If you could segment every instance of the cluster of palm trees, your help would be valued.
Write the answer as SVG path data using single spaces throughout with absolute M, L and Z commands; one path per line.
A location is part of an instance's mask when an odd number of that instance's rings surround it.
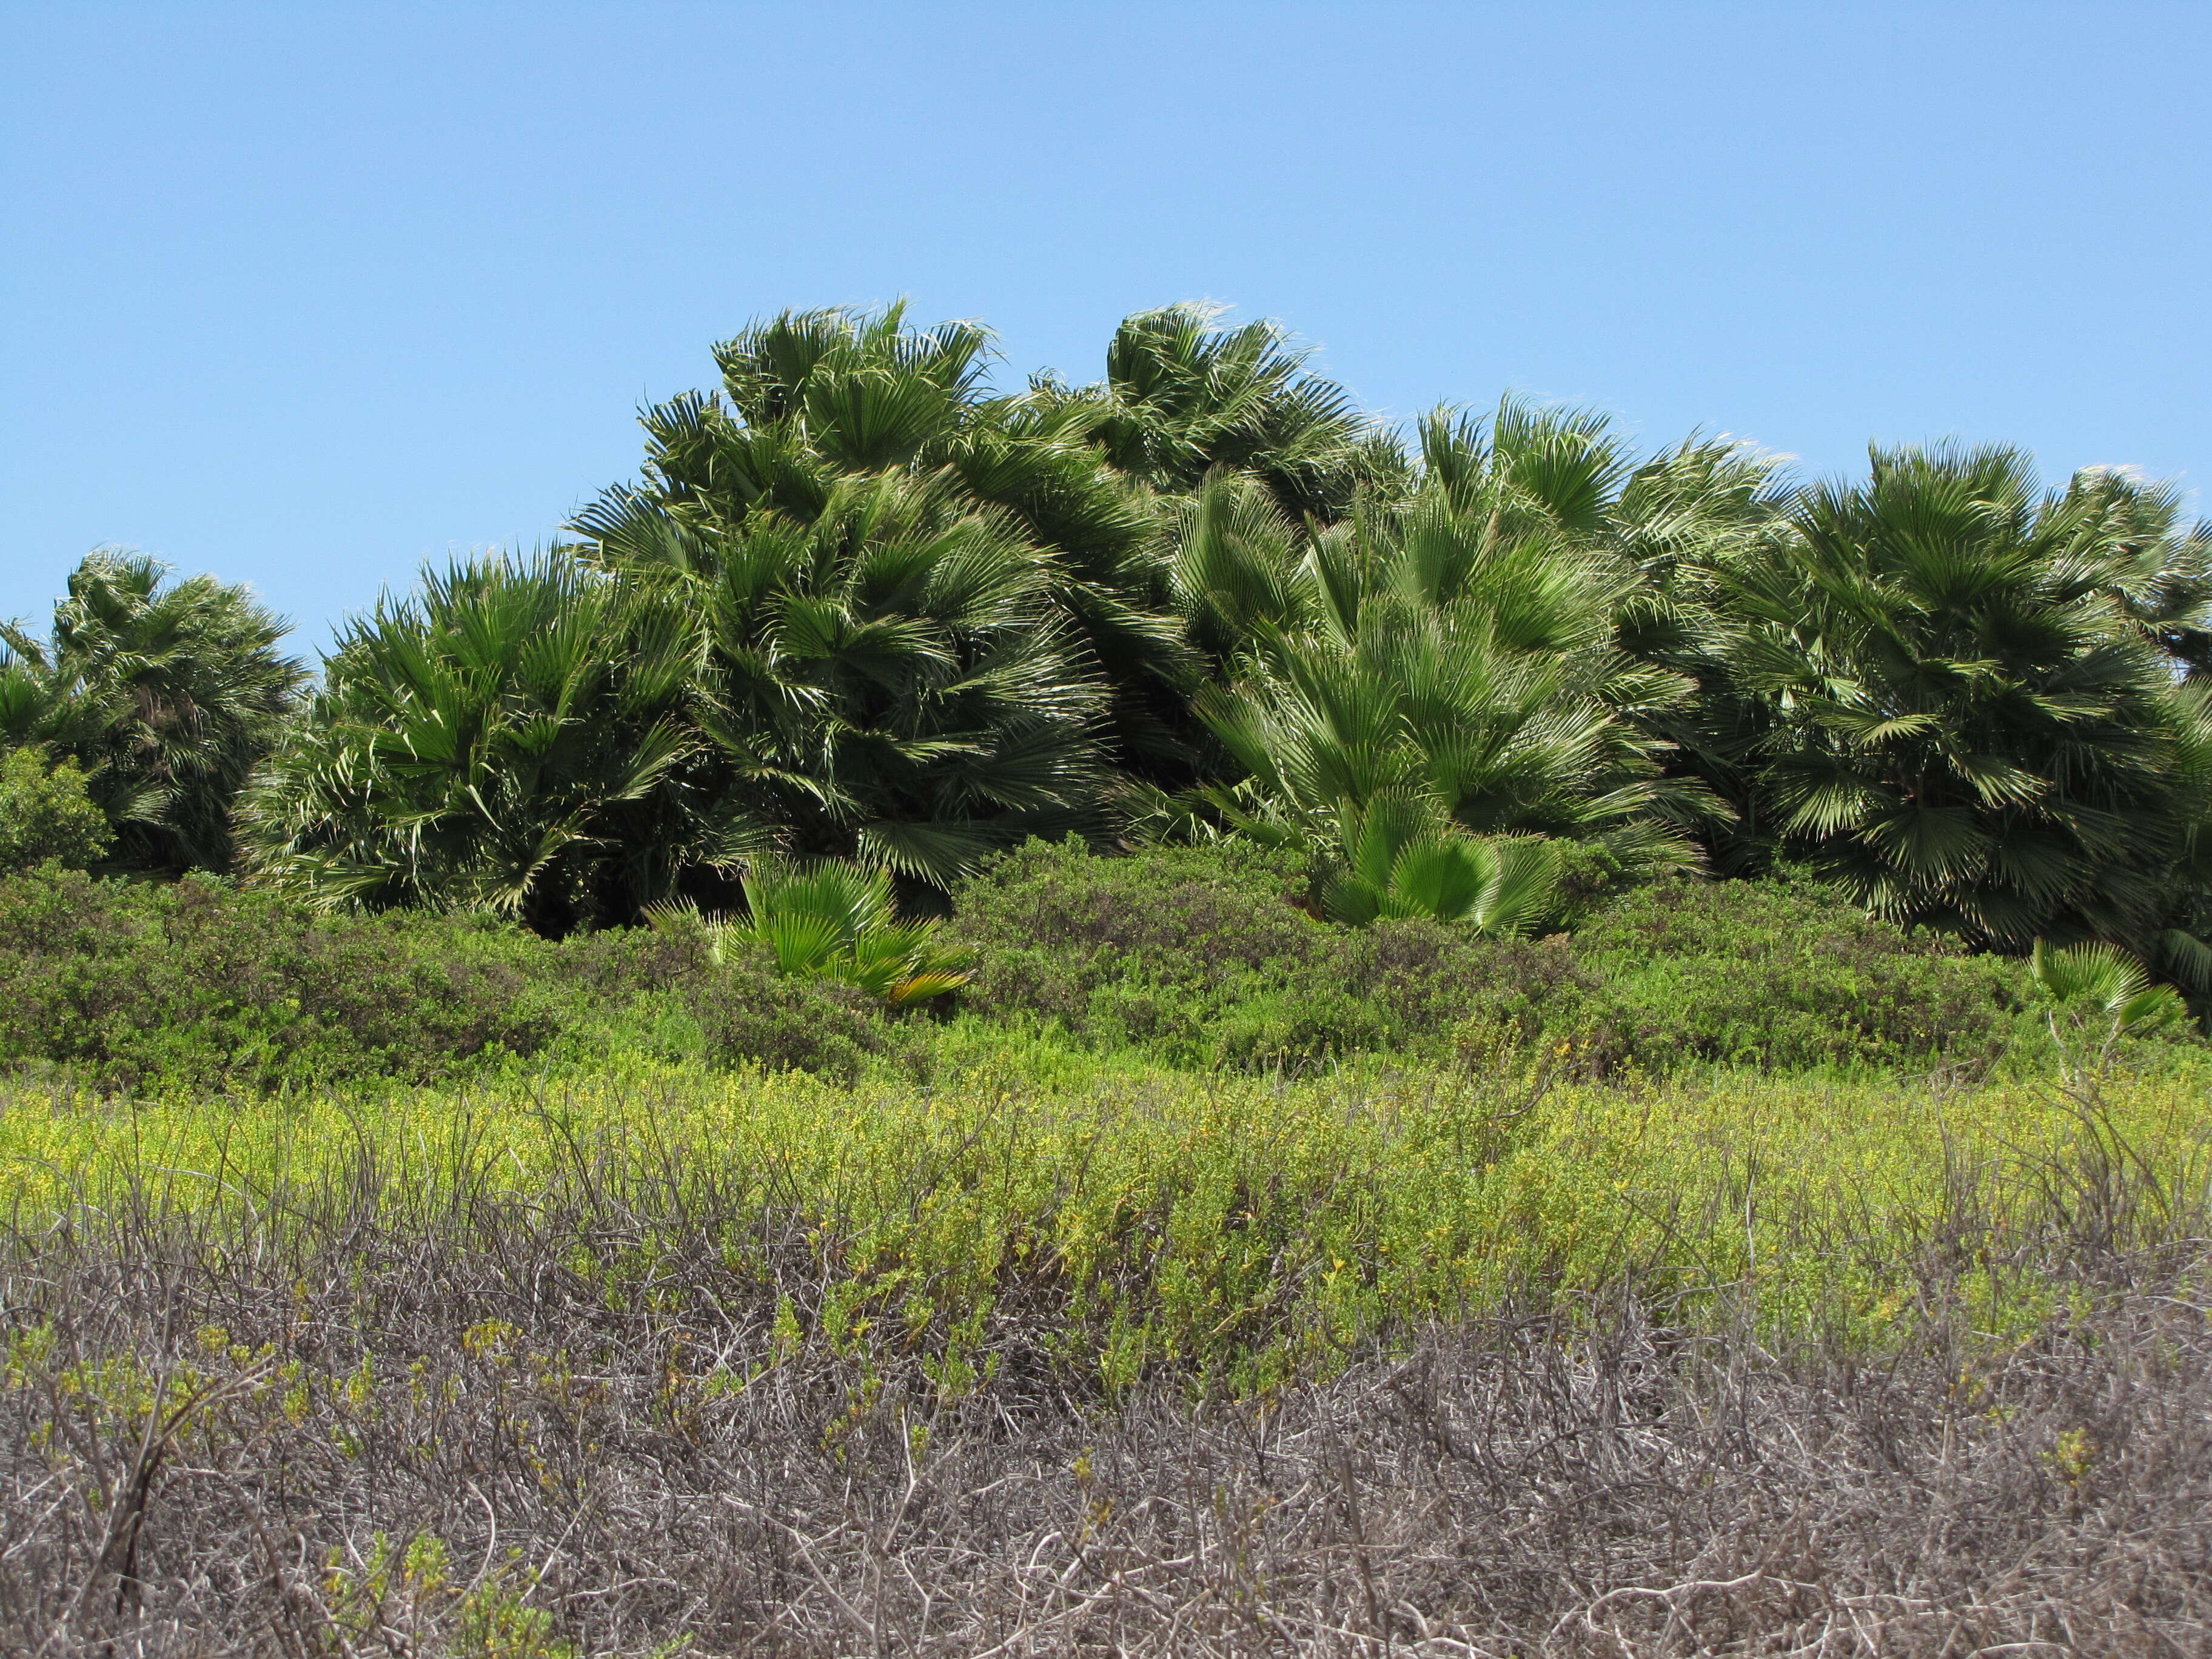
M 2186 523 L 2172 489 L 2101 469 L 2045 490 L 2023 453 L 2003 448 L 1878 449 L 1863 481 L 1799 486 L 1749 446 L 1700 438 L 1638 457 L 1602 416 L 1509 400 L 1484 417 L 1443 410 L 1404 436 L 1363 413 L 1277 329 L 1181 305 L 1128 318 L 1097 384 L 991 388 L 989 337 L 969 324 L 916 329 L 900 311 L 787 313 L 717 347 L 721 386 L 647 409 L 641 477 L 602 494 L 544 553 L 463 562 L 349 623 L 311 692 L 265 611 L 207 578 L 166 587 L 149 562 L 96 555 L 75 576 L 48 642 L 11 629 L 0 667 L 0 738 L 76 763 L 137 868 L 231 867 L 320 903 L 490 908 L 549 933 L 740 904 L 777 858 L 866 870 L 869 900 L 923 907 L 1022 838 L 1247 835 L 1298 848 L 1314 862 L 1316 904 L 1344 921 L 1420 914 L 1507 932 L 1541 918 L 1565 862 L 1623 880 L 1675 867 L 1752 873 L 1778 859 L 1809 861 L 1877 913 L 1996 947 L 2113 941 L 2194 991 L 2212 991 L 2212 530 Z
M 277 648 L 287 626 L 240 589 L 204 576 L 171 584 L 155 560 L 103 551 L 88 556 L 71 574 L 45 641 L 16 624 L 0 623 L 0 739 L 21 781 L 0 807 L 3 814 L 68 781 L 101 811 L 108 826 L 96 842 L 120 868 L 155 872 L 230 868 L 237 858 L 233 812 L 240 791 L 290 726 L 307 673 Z M 39 759 L 36 770 L 20 764 L 26 753 Z

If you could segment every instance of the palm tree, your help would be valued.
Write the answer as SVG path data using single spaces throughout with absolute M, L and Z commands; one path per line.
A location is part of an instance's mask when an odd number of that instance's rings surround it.
M 697 660 L 694 631 L 672 594 L 619 582 L 559 556 L 520 562 L 488 556 L 426 575 L 417 593 L 350 623 L 325 665 L 325 682 L 289 744 L 274 756 L 242 803 L 241 828 L 252 869 L 264 880 L 319 905 L 416 906 L 495 911 L 553 935 L 595 922 L 629 922 L 696 866 L 731 869 L 767 842 L 762 828 L 700 790 L 695 761 L 701 744 L 684 716 Z
M 1470 595 L 1455 605 L 1425 604 L 1387 589 L 1362 595 L 1353 614 L 1317 604 L 1316 620 L 1302 629 L 1271 632 L 1231 685 L 1200 695 L 1199 710 L 1245 776 L 1206 792 L 1216 805 L 1249 833 L 1295 836 L 1353 863 L 1369 811 L 1382 802 L 1425 803 L 1425 830 L 1543 836 L 1600 842 L 1623 866 L 1654 870 L 1689 861 L 1682 830 L 1706 808 L 1693 789 L 1660 776 L 1655 741 L 1644 738 L 1616 706 L 1628 692 L 1653 702 L 1665 695 L 1647 673 L 1609 649 L 1601 609 L 1582 641 L 1519 646 L 1499 615 L 1517 610 Z M 1511 598 L 1512 572 L 1500 572 L 1491 591 Z
M 1536 836 L 1597 842 L 1625 867 L 1659 868 L 1687 862 L 1686 830 L 1715 810 L 1705 790 L 1661 775 L 1668 744 L 1649 727 L 1692 695 L 1690 681 L 1620 649 L 1620 621 L 1644 592 L 1644 574 L 1610 540 L 1607 513 L 1630 468 L 1599 446 L 1580 416 L 1525 413 L 1511 404 L 1492 432 L 1446 415 L 1425 423 L 1424 476 L 1410 501 L 1370 504 L 1351 525 L 1298 532 L 1237 478 L 1214 477 L 1185 515 L 1174 571 L 1195 635 L 1233 664 L 1228 685 L 1200 694 L 1198 709 L 1243 777 L 1206 792 L 1216 807 L 1249 832 L 1301 842 L 1337 866 L 1338 908 L 1387 913 L 1389 878 L 1401 853 L 1464 836 Z
M 1164 574 L 1152 492 L 1114 471 L 1091 436 L 1097 410 L 1043 390 L 994 397 L 981 381 L 990 356 L 988 335 L 960 322 L 916 331 L 896 307 L 873 314 L 840 310 L 782 313 L 716 347 L 722 386 L 646 410 L 648 452 L 641 483 L 609 490 L 574 521 L 589 556 L 611 568 L 713 574 L 760 521 L 806 527 L 828 514 L 848 516 L 867 483 L 884 480 L 947 523 L 963 515 L 994 525 L 988 539 L 1032 565 L 1037 578 L 1024 603 L 1052 633 L 1063 672 L 1104 686 L 1091 737 L 1122 765 L 1174 773 L 1188 766 L 1177 717 L 1195 665 L 1164 603 Z M 886 619 L 908 599 L 890 595 Z
M 2187 522 L 2183 516 L 2183 495 L 2176 484 L 2142 478 L 2128 468 L 2094 467 L 2078 471 L 2067 489 L 2080 518 L 2080 538 L 2101 548 L 2117 567 L 2113 591 L 2126 616 L 2195 683 L 2212 679 L 2212 521 Z
M 1094 822 L 1102 777 L 1093 734 L 1105 699 L 1051 598 L 1049 565 L 1005 514 L 978 509 L 939 479 L 891 473 L 836 481 L 810 518 L 759 509 L 730 526 L 679 527 L 662 544 L 603 538 L 595 556 L 690 617 L 698 658 L 689 714 L 720 765 L 724 796 L 776 826 L 792 851 L 806 857 L 858 857 L 935 888 L 947 888 L 990 855 L 1032 835 L 1087 830 Z
M 1066 395 L 1102 407 L 1094 431 L 1115 467 L 1164 492 L 1188 492 L 1217 468 L 1247 473 L 1260 480 L 1288 517 L 1331 521 L 1347 515 L 1362 494 L 1403 483 L 1406 459 L 1390 433 L 1358 407 L 1342 386 L 1307 372 L 1308 354 L 1272 320 L 1223 327 L 1218 307 L 1187 302 L 1132 314 L 1121 324 L 1109 348 L 1104 385 Z
M 2184 930 L 2164 928 L 2180 896 L 2203 890 L 2191 866 L 2212 814 L 2212 731 L 2202 689 L 2178 684 L 2167 652 L 2202 635 L 2203 538 L 2141 533 L 2164 505 L 2094 471 L 2044 495 L 2027 455 L 2013 448 L 1875 448 L 1866 482 L 1808 488 L 1796 498 L 1784 532 L 1720 562 L 1717 582 L 1734 627 L 1725 659 L 1735 688 L 1760 703 L 1765 728 L 1753 754 L 1756 784 L 1783 836 L 1878 914 L 2008 948 L 2088 936 L 2148 945 L 2193 983 L 2212 983 L 2212 957 Z
M 231 811 L 238 793 L 283 728 L 306 677 L 301 664 L 276 649 L 288 624 L 255 602 L 247 590 L 204 575 L 164 585 L 167 568 L 152 558 L 102 550 L 88 556 L 70 576 L 68 596 L 55 607 L 51 640 L 42 644 L 15 624 L 0 629 L 8 659 L 0 663 L 0 718 L 9 742 L 33 741 L 78 762 L 118 836 L 112 862 L 124 867 L 176 872 L 192 867 L 227 870 L 234 860 Z

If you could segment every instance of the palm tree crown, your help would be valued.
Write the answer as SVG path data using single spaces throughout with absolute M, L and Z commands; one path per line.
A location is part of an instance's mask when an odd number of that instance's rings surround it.
M 2163 538 L 2137 536 L 2145 518 L 2104 473 L 2081 475 L 2063 492 L 2040 493 L 2029 458 L 2013 448 L 1876 449 L 1867 483 L 1808 488 L 1796 499 L 1785 531 L 1724 565 L 1722 588 L 1735 630 L 1726 659 L 1735 684 L 1763 702 L 1769 729 L 1758 744 L 1759 778 L 1786 835 L 1881 914 L 2017 947 L 2044 933 L 2136 936 L 2166 907 L 2168 873 L 2198 836 L 2212 803 L 2212 752 L 2202 694 L 2176 683 L 2159 631 L 2195 635 L 2201 562 L 2168 562 Z
M 416 595 L 351 623 L 326 665 L 325 682 L 291 743 L 274 757 L 241 805 L 251 867 L 264 879 L 317 902 L 494 909 L 554 934 L 591 921 L 629 922 L 696 863 L 729 866 L 763 842 L 754 827 L 703 800 L 685 763 L 699 745 L 682 715 L 696 662 L 689 621 L 669 598 L 594 574 L 564 558 L 514 561 L 494 556 L 427 574 Z
M 56 605 L 50 643 L 41 644 L 16 625 L 0 629 L 9 660 L 0 665 L 0 714 L 9 742 L 37 742 L 83 766 L 93 793 L 118 831 L 114 860 L 128 867 L 175 872 L 194 867 L 227 870 L 234 854 L 230 817 L 234 800 L 290 714 L 306 676 L 301 663 L 277 650 L 288 624 L 254 601 L 247 590 L 204 575 L 168 584 L 166 566 L 148 556 L 100 550 L 87 556 L 70 577 L 68 595 Z

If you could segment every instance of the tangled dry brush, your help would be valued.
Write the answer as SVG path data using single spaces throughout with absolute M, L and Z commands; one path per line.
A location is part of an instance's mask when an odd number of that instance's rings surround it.
M 997 1369 L 955 1398 L 887 1341 L 839 1355 L 799 1340 L 763 1261 L 788 1285 L 822 1243 L 753 1216 L 754 1249 L 732 1256 L 726 1217 L 696 1214 L 623 1296 L 576 1267 L 642 1236 L 617 1206 L 582 1190 L 555 1206 L 477 1200 L 401 1217 L 386 1195 L 301 1215 L 194 1221 L 151 1206 L 15 1233 L 3 1273 L 9 1358 L 0 1441 L 0 1650 L 46 1655 L 1054 1654 L 2191 1654 L 2212 1651 L 2212 1339 L 2194 1246 L 2073 1254 L 2070 1308 L 2023 1346 L 1976 1343 L 1936 1262 L 1922 1337 L 1877 1364 L 1813 1344 L 1786 1354 L 1723 1326 L 1688 1335 L 1638 1296 L 1424 1332 L 1325 1381 L 1231 1401 L 1164 1378 L 1112 1401 L 1078 1387 L 1015 1310 L 985 1335 Z

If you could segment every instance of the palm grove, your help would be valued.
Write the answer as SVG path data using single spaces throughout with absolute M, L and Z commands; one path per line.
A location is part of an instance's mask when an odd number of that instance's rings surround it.
M 1102 382 L 992 389 L 988 337 L 965 323 L 917 330 L 899 312 L 785 313 L 716 348 L 721 386 L 647 409 L 641 478 L 604 492 L 544 553 L 459 562 L 349 623 L 316 681 L 279 649 L 283 626 L 240 589 L 106 551 L 83 561 L 44 637 L 11 626 L 0 656 L 0 866 L 53 858 L 124 875 L 228 871 L 320 906 L 490 910 L 556 935 L 690 908 L 737 915 L 806 884 L 855 913 L 924 912 L 994 856 L 1031 836 L 1082 838 L 1103 849 L 1177 837 L 1254 836 L 1306 861 L 1316 911 L 1343 923 L 1423 915 L 1499 933 L 1547 925 L 1571 895 L 1682 870 L 1753 876 L 1781 860 L 1811 866 L 1877 915 L 2002 951 L 2094 938 L 2118 944 L 2198 996 L 2211 994 L 2212 527 L 2185 522 L 2176 491 L 2118 470 L 2087 470 L 2051 491 L 2011 448 L 1876 449 L 1862 480 L 1798 484 L 1751 447 L 1698 438 L 1640 457 L 1599 416 L 1509 400 L 1483 416 L 1443 409 L 1403 435 L 1361 412 L 1270 324 L 1232 327 L 1185 305 L 1131 316 L 1113 337 Z

